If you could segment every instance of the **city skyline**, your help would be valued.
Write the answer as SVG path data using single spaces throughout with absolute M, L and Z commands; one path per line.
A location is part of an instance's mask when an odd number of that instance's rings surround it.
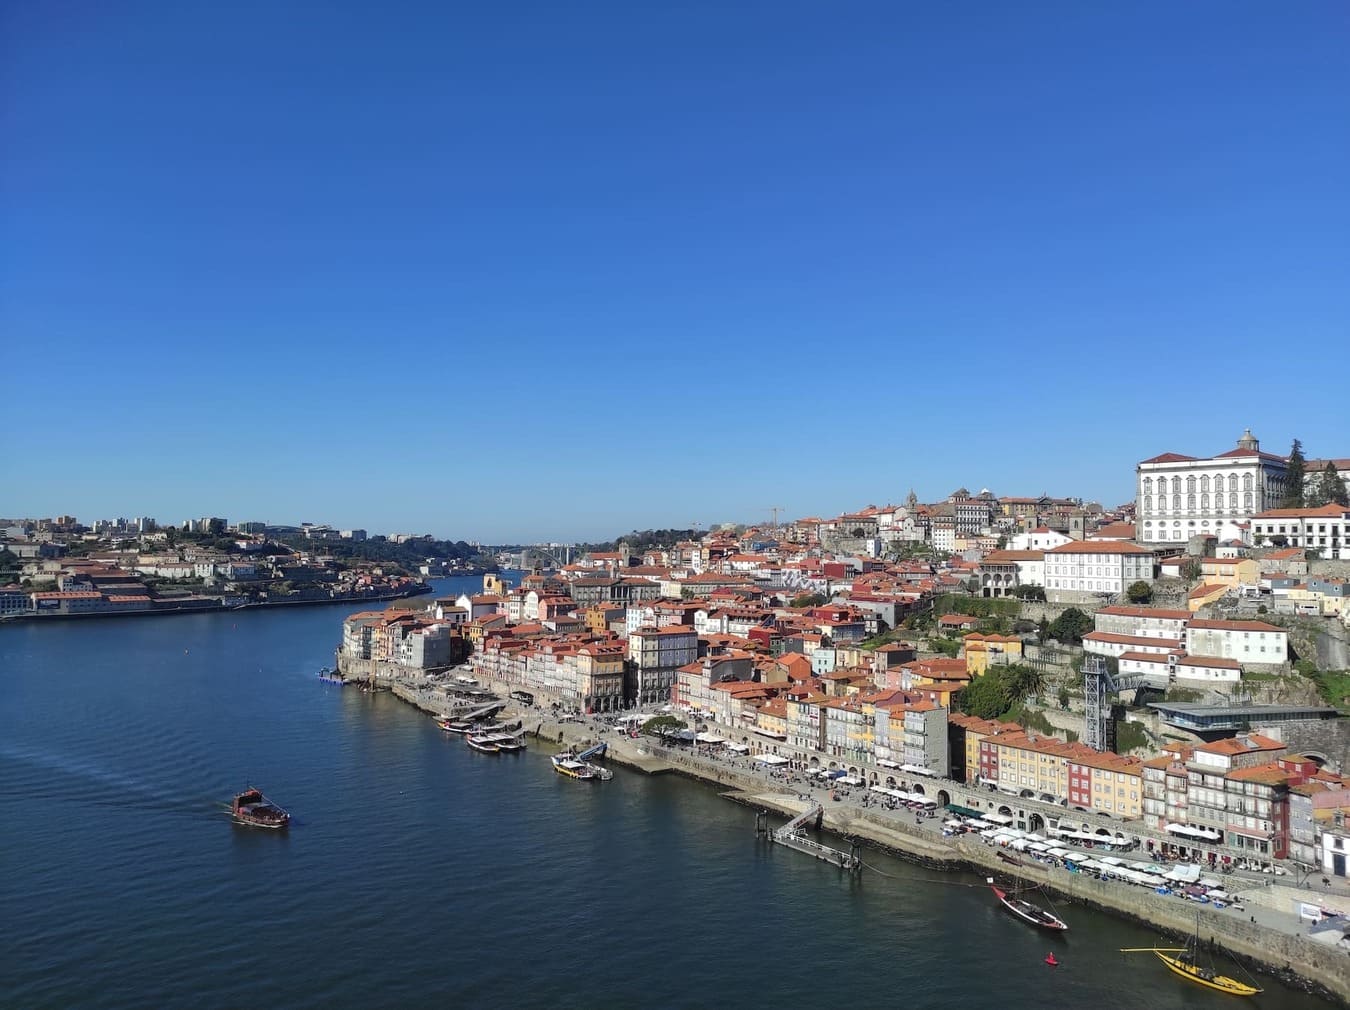
M 74 10 L 11 7 L 0 15 L 0 54 L 7 64 L 7 160 L 0 172 L 0 328 L 24 354 L 0 411 L 7 479 L 0 512 L 301 520 L 489 542 L 607 540 L 631 529 L 795 517 L 987 486 L 1000 495 L 1080 495 L 1109 507 L 1132 499 L 1135 463 L 1165 450 L 1205 456 L 1228 449 L 1247 427 L 1280 455 L 1297 436 L 1310 457 L 1350 455 L 1342 406 L 1318 381 L 1347 338 L 1350 144 L 1340 128 L 1350 87 L 1338 4 L 1311 3 L 1298 11 L 1202 3 L 1103 9 L 1055 3 L 1031 13 L 988 3 L 969 13 L 878 5 L 827 14 L 811 7 L 639 9 L 626 5 L 465 11 L 412 3 L 399 19 L 361 11 Z

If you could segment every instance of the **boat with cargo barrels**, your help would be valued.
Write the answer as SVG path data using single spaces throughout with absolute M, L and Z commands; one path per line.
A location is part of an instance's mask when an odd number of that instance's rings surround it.
M 233 797 L 231 810 L 232 818 L 236 824 L 275 830 L 287 828 L 291 816 L 284 809 L 268 800 L 259 790 L 251 787 Z
M 1066 931 L 1069 927 L 1061 919 L 1036 905 L 1015 896 L 993 884 L 992 877 L 989 882 L 991 889 L 1001 904 L 1010 912 L 1025 921 L 1039 928 L 1059 932 Z

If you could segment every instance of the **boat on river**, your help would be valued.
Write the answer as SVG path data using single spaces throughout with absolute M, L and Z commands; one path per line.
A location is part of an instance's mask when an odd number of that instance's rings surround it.
M 1140 948 L 1120 948 L 1123 953 L 1149 952 L 1155 954 L 1169 970 L 1193 983 L 1218 991 L 1237 996 L 1252 996 L 1264 992 L 1261 988 L 1219 973 L 1214 967 L 1211 957 L 1208 964 L 1201 964 L 1199 936 L 1199 915 L 1197 914 L 1195 934 L 1188 940 L 1186 947 L 1176 948 L 1148 947 Z
M 473 723 L 465 721 L 457 721 L 444 718 L 436 720 L 438 726 L 442 731 L 463 735 L 471 733 L 475 728 Z
M 466 736 L 466 742 L 470 748 L 481 753 L 496 754 L 500 751 L 499 745 L 493 734 L 471 733 Z
M 1034 904 L 1019 898 L 991 883 L 991 889 L 999 901 L 1006 909 L 1019 918 L 1039 928 L 1062 933 L 1068 929 L 1068 925 L 1056 916 Z
M 282 808 L 268 800 L 259 790 L 250 787 L 234 797 L 231 809 L 232 818 L 235 823 L 247 826 L 276 830 L 288 827 L 290 814 Z
M 550 760 L 558 773 L 571 778 L 582 780 L 595 780 L 597 776 L 593 767 L 586 762 L 580 761 L 570 750 L 552 756 Z

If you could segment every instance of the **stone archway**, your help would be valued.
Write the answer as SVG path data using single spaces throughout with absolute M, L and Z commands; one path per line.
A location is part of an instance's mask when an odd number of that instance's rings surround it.
M 1007 805 L 1005 804 L 998 807 L 997 813 L 1003 816 L 1012 817 L 1013 815 L 1013 810 Z
M 894 776 L 887 776 L 885 780 L 885 785 L 890 788 L 896 788 L 896 781 Z
M 951 803 L 951 798 L 949 793 L 945 790 L 939 790 L 937 794 L 937 800 L 940 806 L 944 808 L 948 807 Z
M 1043 816 L 1037 812 L 1030 812 L 1027 818 L 1027 826 L 1028 830 L 1034 833 L 1042 832 L 1045 828 L 1045 821 Z
M 916 782 L 913 785 L 911 791 L 920 795 L 925 795 L 925 790 L 922 784 Z

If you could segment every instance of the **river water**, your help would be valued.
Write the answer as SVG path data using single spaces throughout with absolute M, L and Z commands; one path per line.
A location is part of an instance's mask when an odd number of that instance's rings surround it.
M 754 838 L 752 813 L 689 781 L 619 771 L 609 783 L 581 783 L 556 776 L 539 748 L 517 756 L 480 756 L 397 699 L 317 682 L 340 637 L 341 607 L 0 627 L 0 1008 L 440 1007 L 500 1004 L 524 1008 L 837 1006 L 1174 1008 L 1217 1005 L 1227 999 L 1174 978 L 1150 955 L 1121 955 L 1116 948 L 1154 943 L 1152 933 L 1076 906 L 1060 908 L 1072 927 L 1067 939 L 1048 939 L 999 910 L 976 878 L 945 877 L 872 853 L 861 880 Z M 224 810 L 230 796 L 251 781 L 293 812 L 292 827 L 280 835 L 234 827 Z M 1326 1006 L 1265 979 L 1262 1009 Z M 441 592 L 477 583 L 446 579 Z M 1062 966 L 1041 962 L 1053 948 Z

